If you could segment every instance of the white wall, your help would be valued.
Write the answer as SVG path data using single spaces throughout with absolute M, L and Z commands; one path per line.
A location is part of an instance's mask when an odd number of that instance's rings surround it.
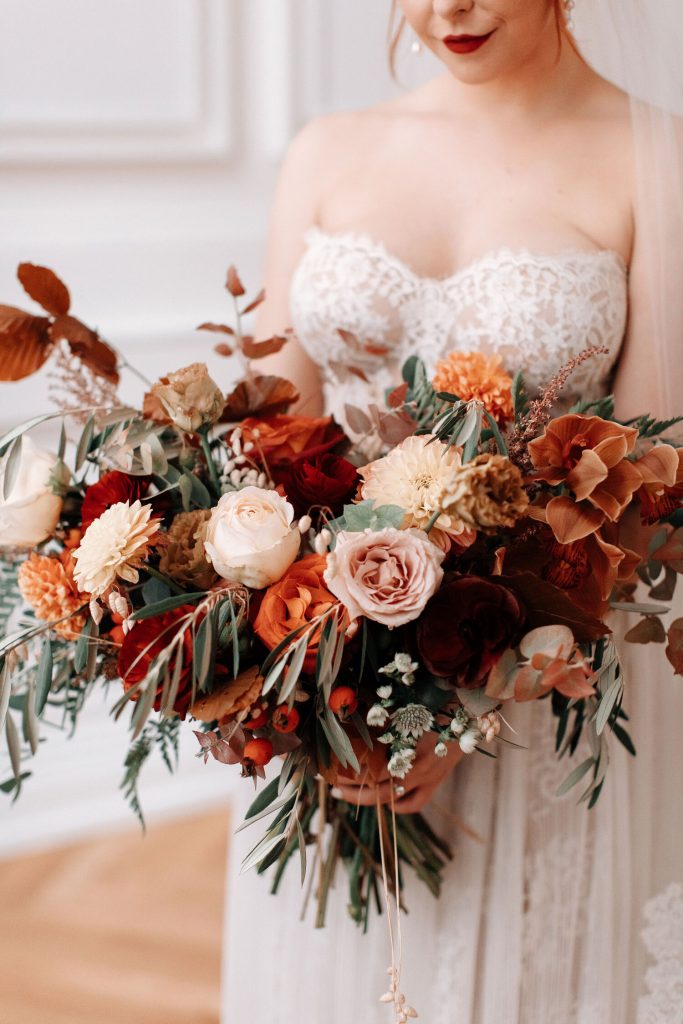
M 270 198 L 280 160 L 291 136 L 307 119 L 326 111 L 370 104 L 395 92 L 387 70 L 385 45 L 389 0 L 1 0 L 0 17 L 0 302 L 31 307 L 15 279 L 16 264 L 25 260 L 52 266 L 71 287 L 75 313 L 96 327 L 152 377 L 193 359 L 206 357 L 218 379 L 226 380 L 227 364 L 211 354 L 212 338 L 192 332 L 197 323 L 231 314 L 223 284 L 228 263 L 237 263 L 249 288 L 258 290 Z M 15 808 L 0 798 L 0 855 L 129 819 L 117 790 L 127 736 L 107 718 L 107 703 L 95 698 L 74 742 L 55 737 L 34 763 L 36 773 Z M 187 729 L 182 773 L 171 779 L 157 760 L 150 768 L 142 792 L 151 818 L 225 798 L 241 781 L 234 772 L 212 763 L 205 768 L 192 757 L 195 740 Z M 46 408 L 44 373 L 23 383 L 0 384 L 0 431 Z M 409 82 L 429 73 L 427 59 L 406 55 L 404 79 Z

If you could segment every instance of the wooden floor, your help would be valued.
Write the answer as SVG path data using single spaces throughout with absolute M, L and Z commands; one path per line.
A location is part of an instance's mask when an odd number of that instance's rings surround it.
M 0 863 L 0 1024 L 218 1024 L 219 980 L 227 824 L 225 811 L 184 821 L 150 827 L 144 839 L 137 830 Z

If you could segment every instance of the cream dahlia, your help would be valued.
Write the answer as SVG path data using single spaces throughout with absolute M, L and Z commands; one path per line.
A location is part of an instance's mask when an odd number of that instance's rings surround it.
M 457 487 L 462 463 L 460 451 L 428 435 L 408 437 L 387 455 L 359 469 L 362 479 L 361 494 L 364 499 L 372 499 L 375 506 L 391 504 L 403 508 L 406 514 L 404 528 L 426 529 L 436 512 L 440 513 L 434 524 L 435 529 L 445 533 L 459 545 L 468 546 L 475 539 L 475 532 L 449 507 L 452 503 L 452 495 Z
M 127 501 L 114 504 L 90 524 L 74 554 L 76 565 L 74 576 L 80 592 L 87 592 L 95 598 L 104 595 L 114 583 L 117 577 L 131 583 L 136 583 L 139 577 L 138 570 L 148 553 L 152 539 L 159 529 L 159 521 L 151 518 L 152 507 L 137 500 L 131 504 Z

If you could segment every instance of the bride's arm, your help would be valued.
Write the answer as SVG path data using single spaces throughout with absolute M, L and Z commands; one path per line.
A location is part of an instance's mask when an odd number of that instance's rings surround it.
M 255 332 L 257 339 L 265 339 L 291 326 L 289 292 L 292 276 L 304 250 L 303 236 L 306 229 L 316 221 L 318 190 L 316 186 L 322 179 L 325 146 L 326 118 L 318 118 L 308 123 L 291 142 L 279 174 L 270 213 L 263 283 L 266 291 L 266 299 L 259 309 L 256 319 Z M 301 398 L 295 410 L 308 415 L 319 415 L 322 410 L 321 382 L 317 365 L 310 359 L 299 342 L 295 339 L 288 342 L 280 352 L 259 362 L 259 372 L 281 375 L 292 381 L 299 390 Z

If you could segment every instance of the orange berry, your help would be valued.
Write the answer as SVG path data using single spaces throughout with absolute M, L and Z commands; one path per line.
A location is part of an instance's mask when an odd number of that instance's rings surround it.
M 358 700 L 355 690 L 348 686 L 339 686 L 332 691 L 329 701 L 329 706 L 334 713 L 343 720 L 353 715 L 358 706 Z
M 125 637 L 123 629 L 121 625 L 116 625 L 111 629 L 109 634 L 110 638 L 115 644 L 119 645 L 123 644 Z
M 268 713 L 267 708 L 256 708 L 252 713 L 251 717 L 244 722 L 244 728 L 251 731 L 262 728 L 268 723 Z
M 270 740 L 263 738 L 254 738 L 245 743 L 242 760 L 256 766 L 265 766 L 272 759 L 273 753 L 273 746 Z
M 300 719 L 300 715 L 296 708 L 289 709 L 288 704 L 281 704 L 274 710 L 272 722 L 274 728 L 281 733 L 289 733 L 294 731 L 298 726 Z

